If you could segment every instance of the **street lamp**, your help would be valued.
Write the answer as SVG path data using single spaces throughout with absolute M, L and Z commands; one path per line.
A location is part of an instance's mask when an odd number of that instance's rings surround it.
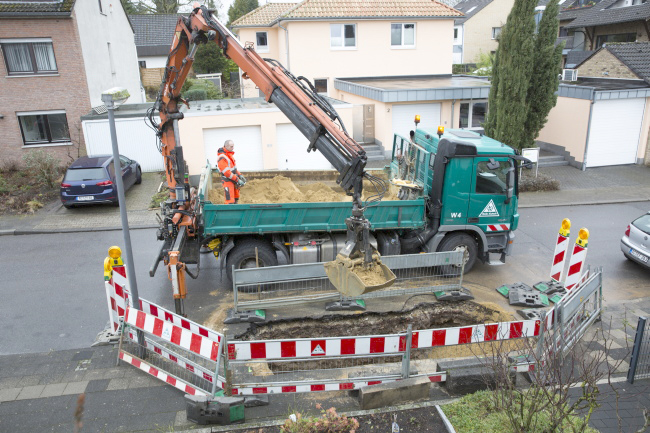
M 124 188 L 116 134 L 114 111 L 116 107 L 124 103 L 130 96 L 128 90 L 123 88 L 115 87 L 103 92 L 101 98 L 107 109 L 112 146 L 113 160 L 120 212 L 124 241 L 129 289 L 133 303 L 133 307 L 139 310 L 140 305 L 135 274 L 130 235 L 126 210 L 126 206 Z

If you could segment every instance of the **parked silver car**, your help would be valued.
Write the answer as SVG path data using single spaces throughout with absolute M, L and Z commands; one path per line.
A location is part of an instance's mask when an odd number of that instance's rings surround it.
M 628 225 L 624 235 L 621 240 L 621 250 L 628 259 L 650 268 L 650 211 L 648 213 L 638 218 Z

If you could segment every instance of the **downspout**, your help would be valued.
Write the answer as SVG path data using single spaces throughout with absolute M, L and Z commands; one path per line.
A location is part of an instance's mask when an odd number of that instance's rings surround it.
M 581 171 L 586 171 L 586 167 L 588 147 L 588 143 L 589 143 L 591 123 L 592 123 L 593 108 L 595 101 L 595 90 L 592 89 L 592 95 L 590 107 L 589 118 L 588 123 L 586 140 L 585 147 L 581 169 Z
M 456 99 L 454 99 L 452 100 L 451 119 L 451 123 L 450 128 L 453 129 L 454 127 L 454 110 Z
M 289 40 L 288 29 L 282 26 L 281 22 L 279 20 L 278 25 L 278 26 L 285 31 L 285 43 L 287 70 L 291 71 L 290 70 L 290 66 L 289 49 Z

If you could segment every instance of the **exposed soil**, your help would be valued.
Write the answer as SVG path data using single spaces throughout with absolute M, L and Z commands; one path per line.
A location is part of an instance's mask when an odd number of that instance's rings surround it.
M 0 215 L 5 214 L 13 215 L 34 213 L 46 204 L 58 198 L 60 189 L 58 183 L 51 188 L 35 179 L 33 174 L 22 170 L 12 169 L 0 171 L 0 202 L 3 204 L 0 207 Z
M 271 178 L 249 180 L 240 191 L 240 204 L 288 203 L 321 202 L 351 202 L 351 197 L 345 194 L 343 190 L 337 187 L 333 188 L 322 182 L 309 182 L 295 183 L 288 177 L 280 175 Z M 224 204 L 224 195 L 220 176 L 216 173 L 213 177 L 213 187 L 209 194 L 210 201 L 214 204 Z M 375 189 L 369 185 L 364 189 L 363 200 L 375 194 Z M 384 196 L 383 200 L 398 200 L 397 196 L 389 191 Z
M 251 324 L 249 330 L 235 338 L 239 340 L 262 340 L 348 336 L 376 335 L 389 334 L 405 331 L 410 323 L 413 330 L 431 329 L 462 326 L 502 321 L 505 317 L 511 317 L 496 305 L 483 305 L 470 301 L 450 302 L 422 303 L 410 309 L 402 312 L 388 312 L 384 313 L 368 312 L 352 316 L 348 315 L 329 315 L 319 318 L 283 319 L 271 321 L 261 325 Z

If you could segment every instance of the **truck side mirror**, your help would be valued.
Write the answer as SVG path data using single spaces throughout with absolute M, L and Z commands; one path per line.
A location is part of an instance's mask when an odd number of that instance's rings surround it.
M 515 176 L 515 169 L 511 163 L 506 174 L 506 197 L 505 204 L 509 204 L 514 194 Z

